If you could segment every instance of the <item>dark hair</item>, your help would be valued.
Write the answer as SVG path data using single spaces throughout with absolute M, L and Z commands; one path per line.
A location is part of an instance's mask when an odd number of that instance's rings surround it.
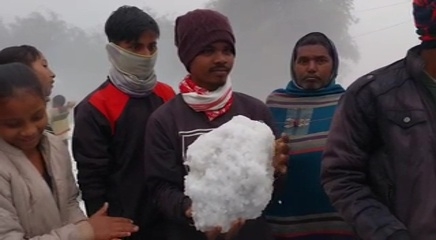
M 41 57 L 41 53 L 35 47 L 27 45 L 22 45 L 20 46 L 13 46 L 5 48 L 4 49 L 0 51 L 0 64 L 4 64 L 17 62 L 22 63 L 28 66 L 31 66 L 33 62 L 34 62 Z
M 54 96 L 52 100 L 54 108 L 55 107 L 59 107 L 63 106 L 66 102 L 66 98 L 62 95 L 58 95 Z
M 6 64 L 0 65 L 0 99 L 8 98 L 14 95 L 15 90 L 20 89 L 26 89 L 31 91 L 45 100 L 45 96 L 42 87 L 38 78 L 32 69 L 22 63 L 10 63 Z
M 291 60 L 291 74 L 293 79 L 295 79 L 295 76 L 293 68 L 294 63 L 298 56 L 297 57 L 298 48 L 303 46 L 314 45 L 319 45 L 324 46 L 327 50 L 333 62 L 332 76 L 331 77 L 332 79 L 336 78 L 336 77 L 338 73 L 339 63 L 339 59 L 337 50 L 333 42 L 324 34 L 320 32 L 311 32 L 298 40 L 294 48 Z
M 122 6 L 112 13 L 106 22 L 105 27 L 105 32 L 109 42 L 117 44 L 122 41 L 132 42 L 133 41 L 137 41 L 144 32 L 149 31 L 156 33 L 159 37 L 160 33 L 159 27 L 157 23 L 150 15 L 146 13 L 142 10 L 136 7 L 130 6 Z

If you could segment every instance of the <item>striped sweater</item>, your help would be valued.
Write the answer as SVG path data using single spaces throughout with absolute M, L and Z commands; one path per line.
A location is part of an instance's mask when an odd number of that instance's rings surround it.
M 291 149 L 289 161 L 289 168 L 284 189 L 266 210 L 267 219 L 272 227 L 277 240 L 294 239 L 315 240 L 338 239 L 353 239 L 351 229 L 334 210 L 320 183 L 320 165 L 323 151 L 334 112 L 338 101 L 342 93 L 336 93 L 319 96 L 293 96 L 285 93 L 275 92 L 267 98 L 267 104 L 272 112 L 277 129 L 291 137 L 290 145 Z

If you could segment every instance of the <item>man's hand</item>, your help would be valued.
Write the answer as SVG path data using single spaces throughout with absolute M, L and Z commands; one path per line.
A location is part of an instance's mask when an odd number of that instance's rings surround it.
M 226 240 L 230 240 L 236 237 L 241 229 L 244 225 L 245 224 L 245 220 L 240 219 L 232 223 L 232 227 L 231 228 L 228 232 L 224 234 L 224 239 Z M 217 227 L 212 230 L 205 232 L 205 234 L 207 238 L 207 240 L 215 240 L 221 235 L 221 231 L 222 231 L 221 227 Z
M 239 231 L 241 230 L 245 223 L 245 220 L 240 219 L 236 221 L 232 224 L 232 225 L 231 229 L 225 235 L 225 240 L 230 240 L 234 238 L 238 235 Z
M 69 108 L 73 108 L 76 104 L 77 103 L 73 101 L 69 101 L 68 103 L 67 101 L 66 107 Z
M 188 210 L 185 211 L 185 216 L 190 219 L 191 217 L 192 219 L 192 207 L 189 207 Z
M 289 137 L 286 135 L 282 135 L 282 137 L 276 140 L 275 143 L 275 153 L 273 161 L 273 166 L 277 174 L 282 174 L 280 175 L 286 174 L 287 170 L 287 165 L 289 157 L 289 153 L 290 149 L 288 143 L 289 145 Z
M 232 223 L 232 227 L 231 228 L 225 235 L 225 240 L 230 240 L 234 238 L 238 234 L 240 230 L 244 225 L 245 224 L 245 220 L 240 219 Z M 222 228 L 220 227 L 216 227 L 211 230 L 204 233 L 206 234 L 207 240 L 216 240 L 221 234 Z M 192 218 L 192 207 L 189 208 L 189 209 L 185 211 L 185 216 L 188 218 Z

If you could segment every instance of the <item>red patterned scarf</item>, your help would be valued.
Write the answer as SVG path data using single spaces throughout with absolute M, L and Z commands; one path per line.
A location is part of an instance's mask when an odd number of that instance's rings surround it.
M 229 111 L 233 103 L 233 93 L 230 79 L 227 80 L 225 85 L 214 91 L 209 91 L 205 89 L 200 87 L 193 82 L 189 74 L 179 85 L 180 92 L 184 100 L 191 108 L 197 112 L 204 112 L 207 116 L 210 121 L 211 121 L 223 115 Z

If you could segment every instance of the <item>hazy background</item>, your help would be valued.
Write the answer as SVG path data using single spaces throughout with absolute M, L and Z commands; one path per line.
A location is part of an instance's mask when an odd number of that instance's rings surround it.
M 150 0 L 146 1 L 132 0 L 119 1 L 115 0 L 77 0 L 73 1 L 55 0 L 2 0 L 3 6 L 0 10 L 0 49 L 12 45 L 30 44 L 35 46 L 45 54 L 57 75 L 55 91 L 75 100 L 80 100 L 105 80 L 108 69 L 108 63 L 104 47 L 106 43 L 103 26 L 109 14 L 121 5 L 134 5 L 147 10 L 159 21 L 162 33 L 159 45 L 159 56 L 157 71 L 159 79 L 170 84 L 177 89 L 177 85 L 186 73 L 177 56 L 173 41 L 173 25 L 175 17 L 195 8 L 214 8 L 226 14 L 231 20 L 237 39 L 237 63 L 233 72 L 233 80 L 236 90 L 251 94 L 261 99 L 274 89 L 285 85 L 290 80 L 289 67 L 291 50 L 297 39 L 310 31 L 320 31 L 325 33 L 335 41 L 342 59 L 341 72 L 338 81 L 346 86 L 365 73 L 388 64 L 404 56 L 407 50 L 419 42 L 415 33 L 412 16 L 412 0 L 218 0 L 214 1 L 198 0 Z

